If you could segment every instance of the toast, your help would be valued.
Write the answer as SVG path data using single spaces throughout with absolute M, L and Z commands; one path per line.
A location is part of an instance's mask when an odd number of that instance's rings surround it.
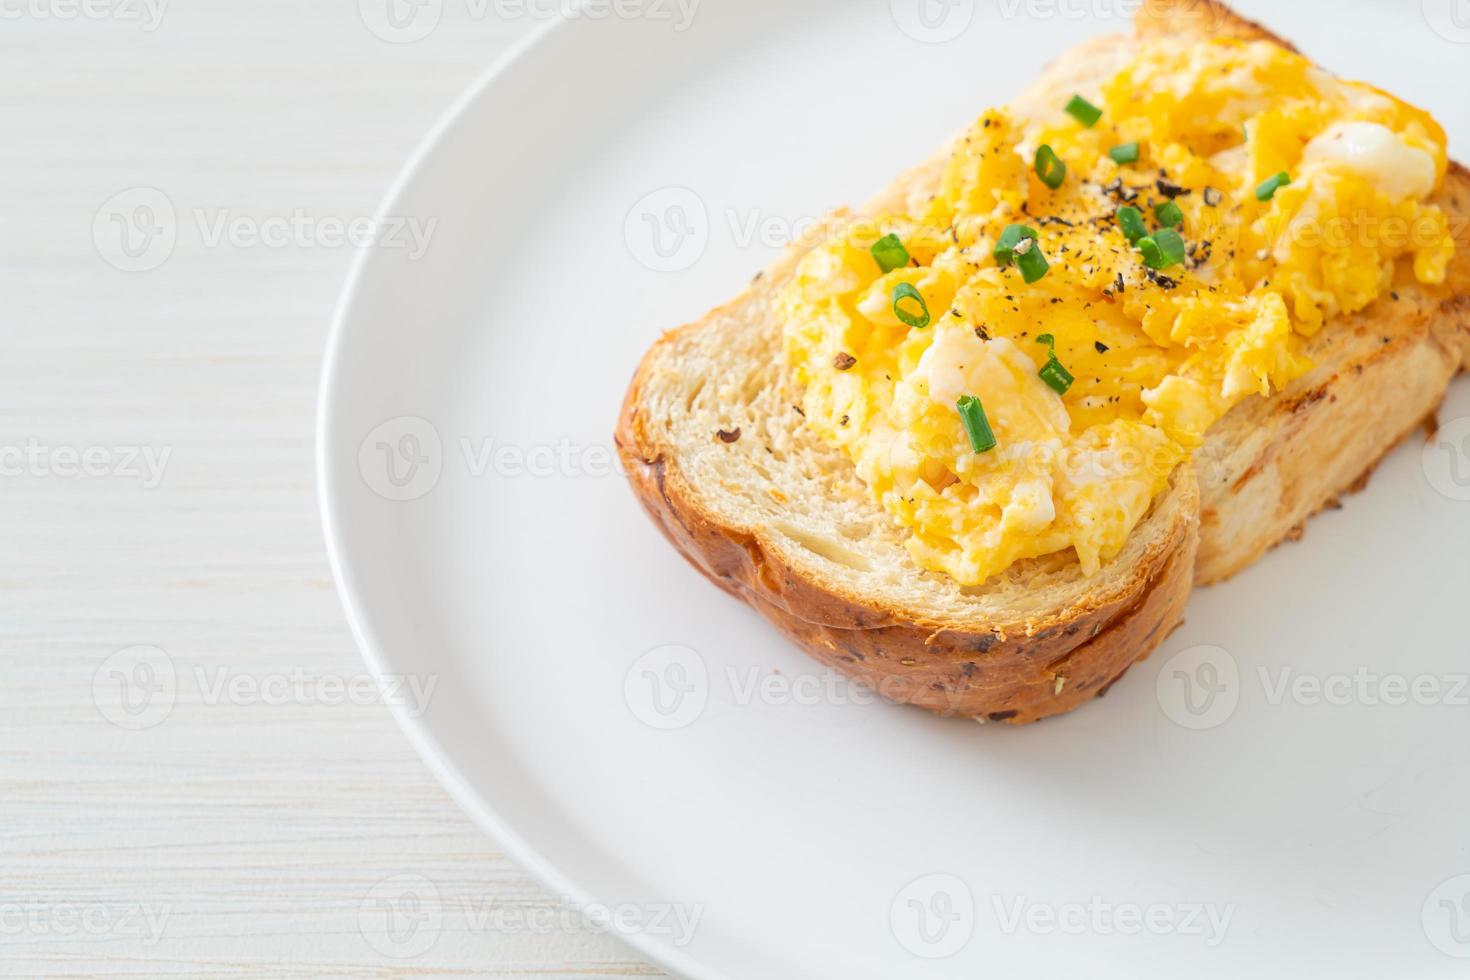
M 806 243 L 794 246 L 735 300 L 661 339 L 644 357 L 627 394 L 615 438 L 634 492 L 670 542 L 715 584 L 753 607 L 817 660 L 872 687 L 883 697 L 950 716 L 1022 724 L 1069 711 L 1102 695 L 1179 624 L 1193 586 L 1227 578 L 1294 533 L 1308 517 L 1360 483 L 1389 449 L 1430 415 L 1470 353 L 1470 248 L 1460 248 L 1447 287 L 1406 286 L 1356 316 L 1339 318 L 1314 337 L 1307 351 L 1317 367 L 1279 394 L 1243 401 L 1210 430 L 1192 465 L 1180 465 L 1119 553 L 1089 578 L 1068 552 L 1020 561 L 979 588 L 918 567 L 904 546 L 905 532 L 873 501 L 848 458 L 805 429 L 800 411 L 802 388 L 781 362 L 782 338 L 774 301 L 811 243 L 859 215 L 876 215 L 922 201 L 935 192 L 948 148 L 854 212 L 836 212 Z M 1091 41 L 1058 60 L 1012 107 L 1022 115 L 1054 107 L 1126 63 L 1135 40 L 1120 36 Z M 1134 37 L 1169 34 L 1192 38 L 1217 35 L 1281 41 L 1217 3 L 1151 0 L 1137 14 Z M 1450 216 L 1461 246 L 1470 209 L 1470 174 L 1455 166 L 1435 200 Z

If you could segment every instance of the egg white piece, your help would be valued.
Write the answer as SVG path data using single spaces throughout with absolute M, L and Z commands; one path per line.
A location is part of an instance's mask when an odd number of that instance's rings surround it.
M 1309 165 L 1338 165 L 1375 182 L 1384 193 L 1394 199 L 1412 198 L 1423 199 L 1434 190 L 1437 174 L 1434 160 L 1427 152 L 1409 145 L 1390 129 L 1377 123 L 1352 121 L 1336 123 L 1310 142 L 1304 152 L 1304 162 Z
M 1014 342 L 1005 338 L 982 340 L 970 327 L 957 325 L 941 328 L 921 359 L 915 374 L 926 381 L 931 399 L 950 410 L 964 395 L 977 395 L 989 406 L 990 420 L 998 432 L 1004 430 L 1029 438 L 1042 438 L 1070 432 L 1070 416 L 1060 396 L 1038 377 L 1035 365 Z

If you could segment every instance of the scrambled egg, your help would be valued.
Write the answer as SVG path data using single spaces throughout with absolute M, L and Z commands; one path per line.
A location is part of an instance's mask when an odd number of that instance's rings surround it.
M 986 112 L 958 144 L 926 209 L 856 222 L 809 253 L 779 299 L 787 359 L 805 388 L 805 424 L 847 454 L 882 507 L 910 532 L 908 547 L 919 565 L 978 586 L 1020 560 L 1073 549 L 1087 575 L 1114 556 L 1212 424 L 1244 398 L 1268 396 L 1311 369 L 1301 344 L 1334 316 L 1360 311 L 1391 288 L 1397 275 L 1442 284 L 1455 248 L 1442 211 L 1424 203 L 1447 172 L 1446 135 L 1429 115 L 1365 85 L 1339 81 L 1289 51 L 1270 43 L 1215 40 L 1188 46 L 1172 41 L 1145 45 L 1127 68 L 1044 123 L 1024 123 L 1003 108 Z M 982 423 L 967 417 L 962 399 L 979 399 Z M 1143 228 L 1121 226 L 1130 207 L 1141 213 Z

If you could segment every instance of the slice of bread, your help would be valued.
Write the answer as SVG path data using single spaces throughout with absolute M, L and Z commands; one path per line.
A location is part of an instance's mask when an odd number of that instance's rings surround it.
M 1117 557 L 1087 578 L 1070 552 L 1021 562 L 979 589 L 917 567 L 904 546 L 906 534 L 874 501 L 847 458 L 806 430 L 798 407 L 803 392 L 782 363 L 782 331 L 773 303 L 807 249 L 798 244 L 734 301 L 663 337 L 646 355 L 627 394 L 616 438 L 632 487 L 671 542 L 711 581 L 748 603 L 821 662 L 868 684 L 885 697 L 951 716 L 1024 723 L 1068 711 L 1100 695 L 1179 624 L 1193 583 L 1223 578 L 1247 564 L 1362 477 L 1388 449 L 1437 405 L 1470 347 L 1466 294 L 1411 287 L 1351 320 L 1329 325 L 1313 345 L 1318 368 L 1279 396 L 1243 403 L 1212 430 L 1198 466 L 1182 465 Z M 1012 108 L 1040 114 L 1109 76 L 1131 56 L 1133 39 L 1109 36 L 1079 47 L 1054 64 Z M 1205 0 L 1151 0 L 1138 15 L 1137 32 L 1269 37 L 1262 29 Z M 872 216 L 922 202 L 937 184 L 947 150 L 899 179 L 859 212 Z M 1456 170 L 1440 202 L 1454 215 L 1470 215 L 1470 177 Z M 809 241 L 857 216 L 839 211 Z

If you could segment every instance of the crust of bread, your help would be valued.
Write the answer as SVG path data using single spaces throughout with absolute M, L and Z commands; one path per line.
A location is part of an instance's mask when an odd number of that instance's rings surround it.
M 1139 37 L 1175 36 L 1194 40 L 1213 37 L 1243 40 L 1268 40 L 1288 50 L 1299 53 L 1299 49 L 1289 41 L 1274 34 L 1258 23 L 1242 16 L 1219 0 L 1145 0 L 1134 17 L 1134 30 Z
M 1101 695 L 1180 623 L 1191 590 L 1196 549 L 1198 496 L 1189 467 L 1181 467 L 1163 505 L 1168 513 L 1149 515 L 1165 529 L 1141 559 L 1125 564 L 1126 578 L 1044 618 L 1007 626 L 997 621 L 983 626 L 928 620 L 879 599 L 845 593 L 793 560 L 778 536 L 758 527 L 740 527 L 712 512 L 669 455 L 655 446 L 642 429 L 639 381 L 630 390 L 616 438 L 628 477 L 640 502 L 667 539 L 710 581 L 755 609 L 818 661 L 864 683 L 888 700 L 923 707 L 941 715 L 1022 724 L 1065 712 Z
M 669 488 L 667 463 L 662 460 L 630 469 L 640 499 L 670 541 L 712 582 L 753 607 L 816 660 L 867 685 L 888 701 L 919 706 L 944 716 L 1024 724 L 1069 711 L 1103 694 L 1180 622 L 1191 590 L 1196 538 L 1192 519 L 1182 523 L 1178 539 L 1169 539 L 1133 568 L 1135 576 L 1124 593 L 1082 614 L 1033 624 L 1034 634 L 1013 636 L 911 620 L 900 614 L 824 591 L 758 533 L 739 532 L 713 522 L 689 494 Z
M 1090 581 L 1075 578 L 1046 608 L 1015 611 L 990 606 L 970 614 L 942 614 L 830 575 L 823 563 L 768 523 L 736 517 L 663 430 L 649 391 L 697 338 L 730 323 L 769 328 L 771 301 L 808 248 L 797 245 L 732 302 L 663 337 L 645 356 L 626 395 L 615 438 L 631 487 L 657 526 L 691 564 L 724 591 L 747 603 L 820 662 L 868 685 L 884 697 L 945 715 L 1021 724 L 1066 712 L 1098 697 L 1178 626 L 1194 582 L 1223 579 L 1248 564 L 1359 480 L 1436 406 L 1470 350 L 1470 306 L 1463 291 L 1408 288 L 1340 328 L 1330 324 L 1314 371 L 1281 395 L 1236 410 L 1218 425 L 1194 466 L 1181 466 L 1120 557 Z M 1136 19 L 1139 34 L 1221 35 L 1282 41 L 1212 0 L 1148 0 Z M 948 149 L 893 183 L 862 210 L 869 215 L 893 210 L 930 192 Z M 1098 39 L 1053 70 L 1062 86 L 1127 48 L 1117 39 Z M 1470 216 L 1470 176 L 1457 168 L 1445 190 L 1447 211 Z

